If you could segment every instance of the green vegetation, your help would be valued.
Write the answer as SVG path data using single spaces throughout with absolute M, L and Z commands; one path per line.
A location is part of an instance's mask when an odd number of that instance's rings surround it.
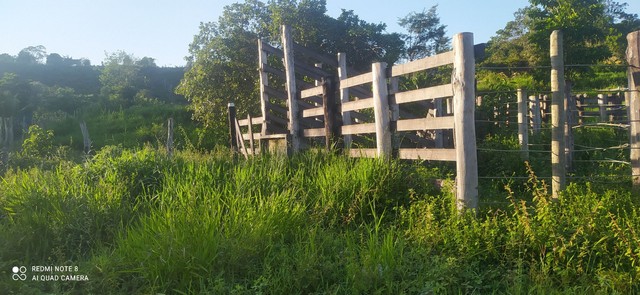
M 508 186 L 504 194 L 491 189 L 493 196 L 502 195 L 507 204 L 496 206 L 483 195 L 484 208 L 475 214 L 458 214 L 453 203 L 452 182 L 447 179 L 441 192 L 435 185 L 435 180 L 442 177 L 440 170 L 426 168 L 422 163 L 357 159 L 310 152 L 290 158 L 266 156 L 240 161 L 227 152 L 208 154 L 181 152 L 172 158 L 149 147 L 136 150 L 108 147 L 81 165 L 61 160 L 53 169 L 31 168 L 6 172 L 0 192 L 0 287 L 10 294 L 77 293 L 253 294 L 257 293 L 278 294 L 319 293 L 346 294 L 491 293 L 525 294 L 530 293 L 638 293 L 640 218 L 635 200 L 624 190 L 593 185 L 571 185 L 556 202 L 550 199 L 545 185 L 531 170 L 525 186 L 517 193 Z M 88 275 L 89 282 L 23 282 L 10 280 L 9 272 L 14 265 L 71 265 L 79 266 L 79 273 Z
M 346 51 L 352 68 L 367 69 L 372 61 L 412 60 L 447 50 L 450 41 L 434 7 L 399 19 L 408 34 L 386 33 L 384 24 L 366 23 L 350 10 L 335 18 L 327 16 L 325 0 L 246 1 L 227 6 L 217 22 L 203 23 L 190 46 L 187 68 L 159 68 L 151 57 L 137 58 L 122 51 L 109 54 L 101 66 L 55 53 L 48 54 L 43 46 L 27 47 L 16 56 L 0 54 L 0 285 L 3 294 L 533 294 L 640 294 L 640 199 L 631 193 L 627 150 L 610 147 L 628 142 L 627 130 L 599 126 L 574 129 L 577 151 L 568 187 L 557 200 L 549 197 L 546 180 L 550 174 L 548 125 L 532 138 L 529 162 L 522 161 L 514 124 L 479 122 L 477 129 L 481 208 L 474 212 L 457 212 L 451 164 L 356 158 L 311 151 L 288 158 L 266 154 L 246 160 L 226 149 L 227 135 L 225 105 L 235 99 L 241 116 L 257 112 L 256 38 L 278 45 L 280 24 L 289 24 L 298 43 L 328 55 Z M 515 101 L 513 89 L 545 90 L 548 85 L 547 38 L 553 29 L 565 29 L 567 62 L 598 65 L 566 71 L 578 90 L 624 86 L 622 44 L 625 34 L 640 27 L 637 15 L 625 13 L 624 6 L 612 0 L 532 1 L 488 44 L 485 56 L 478 56 L 478 91 L 486 93 L 475 114 L 480 121 L 506 121 L 493 115 L 507 101 Z M 77 266 L 77 275 L 86 275 L 89 281 L 31 280 L 44 274 L 27 269 L 27 282 L 14 279 L 14 266 L 50 266 Z M 399 81 L 401 89 L 411 89 L 451 79 L 440 71 L 432 69 Z M 166 140 L 166 121 L 175 118 L 175 155 L 169 156 L 162 147 Z M 79 123 L 87 123 L 93 150 L 85 155 Z

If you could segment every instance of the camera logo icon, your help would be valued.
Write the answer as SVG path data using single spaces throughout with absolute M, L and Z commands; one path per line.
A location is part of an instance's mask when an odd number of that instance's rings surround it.
M 12 269 L 13 274 L 12 275 L 12 279 L 15 281 L 19 281 L 17 280 L 24 281 L 25 281 L 27 277 L 26 273 L 27 269 L 25 266 L 19 266 L 21 267 L 15 266 Z

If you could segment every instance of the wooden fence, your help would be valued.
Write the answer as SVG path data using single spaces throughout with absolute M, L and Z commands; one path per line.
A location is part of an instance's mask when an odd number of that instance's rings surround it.
M 232 147 L 240 150 L 245 156 L 254 155 L 263 150 L 275 150 L 286 145 L 288 152 L 295 153 L 322 140 L 329 149 L 345 147 L 350 156 L 413 159 L 436 161 L 455 161 L 457 170 L 457 199 L 459 208 L 477 208 L 478 187 L 475 123 L 475 67 L 473 35 L 469 33 L 456 34 L 453 39 L 453 50 L 433 56 L 399 65 L 390 66 L 381 62 L 372 64 L 371 72 L 359 73 L 347 67 L 346 56 L 342 53 L 336 58 L 316 53 L 292 41 L 289 27 L 282 26 L 282 50 L 258 40 L 259 57 L 261 117 L 250 117 L 240 120 L 235 117 L 235 107 L 230 106 L 229 119 Z M 399 86 L 399 82 L 416 73 L 435 69 L 439 71 L 448 71 L 451 76 L 450 82 L 413 89 Z M 445 143 L 448 134 L 453 144 Z M 451 112 L 443 112 L 445 103 Z

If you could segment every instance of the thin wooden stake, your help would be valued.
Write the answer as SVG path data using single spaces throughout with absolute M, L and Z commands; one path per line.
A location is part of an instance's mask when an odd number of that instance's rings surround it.
M 228 106 L 228 122 L 230 138 L 230 147 L 233 151 L 237 151 L 238 145 L 237 141 L 237 137 L 235 125 L 236 117 L 236 111 L 234 103 L 229 103 Z
M 251 115 L 248 114 L 247 117 L 248 127 L 248 131 L 251 155 L 255 155 L 254 134 L 253 136 L 253 126 L 252 128 L 253 123 Z
M 85 122 L 84 121 L 80 123 L 80 127 L 83 138 L 84 153 L 87 155 L 90 154 L 91 150 L 91 143 L 92 143 L 90 139 L 88 129 Z
M 173 118 L 169 118 L 168 121 L 168 128 L 167 141 L 166 146 L 167 152 L 170 157 L 173 156 L 173 152 L 174 148 L 173 146 L 174 136 L 174 122 Z
M 528 111 L 526 98 L 527 98 L 526 92 L 522 89 L 517 89 L 518 109 L 518 137 L 521 151 L 521 155 L 524 160 L 529 160 L 529 142 L 528 117 Z
M 237 136 L 238 138 L 237 139 L 240 144 L 241 150 L 240 150 L 243 155 L 246 158 L 244 159 L 248 159 L 248 154 L 244 141 L 245 141 L 242 134 L 240 127 L 239 122 L 236 118 L 234 121 L 234 123 L 235 127 Z
M 338 74 L 339 80 L 344 80 L 348 78 L 347 74 L 347 70 L 346 53 L 338 53 L 338 63 L 339 65 L 338 70 Z M 350 101 L 349 96 L 349 88 L 340 88 L 340 96 L 341 104 L 345 103 Z M 351 116 L 350 112 L 341 112 L 342 116 L 342 125 L 351 125 Z M 344 145 L 346 149 L 350 149 L 352 144 L 352 135 L 344 135 Z
M 567 171 L 572 171 L 574 145 L 573 126 L 575 126 L 574 119 L 576 114 L 575 101 L 572 95 L 571 90 L 571 85 L 570 81 L 565 81 L 565 97 L 564 101 L 565 121 L 564 133 L 565 139 L 565 149 L 566 167 Z

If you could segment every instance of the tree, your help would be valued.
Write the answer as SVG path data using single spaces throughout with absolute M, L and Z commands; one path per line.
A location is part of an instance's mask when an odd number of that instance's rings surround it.
M 226 103 L 234 100 L 239 110 L 258 112 L 258 76 L 255 70 L 257 66 L 257 40 L 261 39 L 276 46 L 280 44 L 280 26 L 285 23 L 291 27 L 294 40 L 304 46 L 331 55 L 346 51 L 351 66 L 369 71 L 372 61 L 385 61 L 391 64 L 396 61 L 402 52 L 403 42 L 398 34 L 386 34 L 384 24 L 372 24 L 362 21 L 351 11 L 344 11 L 337 20 L 326 15 L 326 0 L 272 0 L 267 3 L 257 0 L 246 0 L 226 7 L 217 22 L 200 23 L 200 31 L 189 46 L 188 69 L 176 91 L 187 98 L 194 113 L 194 118 L 210 127 L 217 126 L 222 131 L 226 116 Z
M 46 56 L 46 48 L 41 45 L 36 46 L 30 46 L 21 50 L 18 55 L 16 59 L 17 63 L 28 64 L 34 64 L 43 63 Z
M 549 64 L 549 38 L 552 30 L 562 30 L 564 37 L 564 48 L 565 64 L 574 65 L 613 64 L 621 64 L 624 59 L 625 37 L 627 33 L 640 28 L 640 22 L 637 15 L 624 12 L 626 5 L 610 0 L 530 0 L 529 6 L 516 12 L 516 19 L 510 22 L 491 39 L 487 48 L 487 57 L 482 66 L 513 67 L 527 68 L 526 73 L 538 81 L 548 81 L 548 71 L 541 67 Z M 623 73 L 614 74 L 609 81 L 602 81 L 597 85 L 591 82 L 581 85 L 585 81 L 592 81 L 602 71 L 610 71 L 610 69 L 583 66 L 579 67 L 569 67 L 566 72 L 569 78 L 577 83 L 573 86 L 596 87 L 607 87 L 619 80 L 624 80 Z M 505 68 L 502 72 L 511 76 L 522 76 L 521 72 Z
M 413 12 L 402 18 L 400 18 L 398 23 L 407 30 L 408 34 L 403 36 L 406 46 L 406 50 L 405 57 L 410 61 L 433 55 L 450 50 L 450 44 L 451 38 L 446 36 L 446 26 L 441 24 L 439 16 L 437 14 L 437 5 L 433 5 L 428 11 L 423 11 L 419 13 Z
M 106 56 L 99 79 L 101 83 L 101 94 L 106 97 L 111 101 L 122 104 L 128 105 L 132 103 L 138 91 L 145 88 L 145 83 L 144 79 L 140 74 L 140 66 L 136 64 L 138 61 L 134 56 L 123 51 L 117 51 Z

